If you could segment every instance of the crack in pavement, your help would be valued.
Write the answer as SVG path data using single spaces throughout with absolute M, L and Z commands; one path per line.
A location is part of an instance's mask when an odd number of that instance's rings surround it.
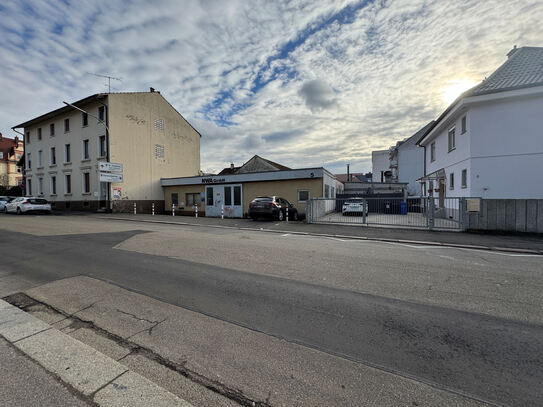
M 38 304 L 43 305 L 51 312 L 60 314 L 72 319 L 79 324 L 83 324 L 97 334 L 113 341 L 126 349 L 130 349 L 130 353 L 122 358 L 122 359 L 130 355 L 140 355 L 169 369 L 179 374 L 195 383 L 223 396 L 245 407 L 272 407 L 267 400 L 263 401 L 254 400 L 245 395 L 241 389 L 231 388 L 217 380 L 209 378 L 187 367 L 185 360 L 181 363 L 175 362 L 165 358 L 152 350 L 106 330 L 98 326 L 91 320 L 85 320 L 80 317 L 73 314 L 69 314 L 55 307 L 31 297 L 24 293 L 17 293 L 3 298 L 3 300 L 24 310 Z M 151 322 L 143 318 L 140 318 L 133 314 L 118 310 L 121 313 L 126 314 L 143 321 Z M 145 329 L 144 331 L 151 330 L 159 324 L 167 319 L 160 321 L 151 321 L 155 326 Z

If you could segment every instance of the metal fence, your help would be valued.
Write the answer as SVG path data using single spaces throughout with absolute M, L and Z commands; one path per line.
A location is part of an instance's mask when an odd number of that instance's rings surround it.
M 343 198 L 312 198 L 307 207 L 307 223 L 320 223 L 386 226 L 426 229 L 440 229 L 461 230 L 465 229 L 465 202 L 463 198 L 416 197 L 407 198 Z

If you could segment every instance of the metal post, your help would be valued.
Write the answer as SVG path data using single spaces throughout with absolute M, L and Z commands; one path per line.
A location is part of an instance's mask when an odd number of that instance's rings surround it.
M 155 205 L 153 201 L 152 206 L 152 214 L 154 217 L 155 213 Z
M 136 206 L 136 202 L 134 202 L 133 207 L 133 212 L 135 216 L 137 213 Z
M 431 195 L 428 198 L 428 226 L 429 230 L 433 230 L 435 223 L 435 212 L 434 199 Z
M 224 219 L 224 205 L 221 205 L 221 219 Z
M 366 224 L 367 221 L 366 216 L 366 210 L 367 204 L 369 208 L 369 205 L 365 199 L 363 199 L 363 205 L 362 209 L 363 217 L 363 224 Z
M 286 206 L 286 220 L 288 223 L 289 219 L 288 206 Z
M 198 218 L 198 206 L 196 206 L 195 209 L 195 217 Z
M 172 203 L 172 216 L 175 216 L 175 204 Z

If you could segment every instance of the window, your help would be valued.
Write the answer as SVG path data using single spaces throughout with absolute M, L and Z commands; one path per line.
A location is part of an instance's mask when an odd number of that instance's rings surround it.
M 55 134 L 55 127 L 54 123 L 51 123 L 50 126 L 50 135 L 52 138 Z
M 467 127 L 466 116 L 463 116 L 461 120 L 461 134 L 462 134 L 466 133 L 467 129 Z
M 32 181 L 29 177 L 27 180 L 27 194 L 31 196 L 32 194 Z
M 213 188 L 210 187 L 206 189 L 206 205 L 209 206 L 213 206 Z
M 309 190 L 298 190 L 298 202 L 306 202 L 309 200 L 310 196 Z
M 453 190 L 454 188 L 454 174 L 452 171 L 449 175 L 449 189 Z
M 82 178 L 83 184 L 83 193 L 90 193 L 90 173 L 86 172 L 82 174 L 83 180 Z
M 98 147 L 99 153 L 99 157 L 105 157 L 107 153 L 106 148 L 106 137 L 107 136 L 103 135 L 99 137 L 99 143 Z
M 241 205 L 241 187 L 239 186 L 234 186 L 234 205 L 238 206 Z
M 51 147 L 50 152 L 50 161 L 51 165 L 56 165 L 56 149 L 55 147 Z
M 29 145 L 30 141 L 30 132 L 26 132 L 26 143 L 28 143 Z
M 64 121 L 64 132 L 66 133 L 70 131 L 70 123 L 69 118 L 66 118 Z
M 85 160 L 89 159 L 90 158 L 89 153 L 89 140 L 87 139 L 82 141 L 82 159 Z
M 31 163 L 31 154 L 29 153 L 27 153 L 27 168 L 30 169 L 32 168 Z
M 330 196 L 330 189 L 329 185 L 326 184 L 325 187 L 325 198 L 329 198 Z
M 155 147 L 155 158 L 164 158 L 164 147 L 165 146 L 156 144 Z
M 448 150 L 449 152 L 455 149 L 455 127 L 453 127 L 449 130 L 448 135 Z
M 66 144 L 65 146 L 64 153 L 65 158 L 64 162 L 67 163 L 71 162 L 71 149 L 70 144 Z
M 172 205 L 175 205 L 177 207 L 179 203 L 178 197 L 178 193 L 172 193 L 171 196 Z
M 334 198 L 335 198 L 335 188 L 333 187 L 331 187 L 331 197 Z
M 3 159 L 4 158 L 4 154 L 1 150 L 0 152 L 0 159 Z
M 462 188 L 467 188 L 467 169 L 463 169 L 461 174 L 462 182 Z
M 196 206 L 200 206 L 200 194 L 198 193 L 187 193 L 186 196 L 186 206 L 189 207 Z
M 43 195 L 43 178 L 41 177 L 39 178 L 38 179 L 38 193 L 39 195 Z
M 42 150 L 38 150 L 38 168 L 42 168 L 43 166 L 42 155 L 43 157 Z
M 155 119 L 154 124 L 155 129 L 159 131 L 163 131 L 164 129 L 164 123 L 163 119 Z
M 56 195 L 56 176 L 51 176 L 50 190 L 50 194 L 52 195 Z
M 65 174 L 65 194 L 71 194 L 71 174 Z
M 224 200 L 224 204 L 227 206 L 231 206 L 232 204 L 232 187 L 228 186 L 227 186 L 225 187 L 224 188 L 224 193 L 225 195 Z
M 105 108 L 104 106 L 100 106 L 98 109 L 98 117 L 100 121 L 104 121 L 105 119 Z
M 88 114 L 86 112 L 82 112 L 82 127 L 84 127 L 88 126 Z
M 37 130 L 37 139 L 40 140 L 42 139 L 42 130 L 43 129 L 39 128 Z
M 432 142 L 430 148 L 430 156 L 431 162 L 435 161 L 435 142 Z

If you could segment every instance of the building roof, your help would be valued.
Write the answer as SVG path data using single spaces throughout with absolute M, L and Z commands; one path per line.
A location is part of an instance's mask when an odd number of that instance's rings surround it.
M 16 154 L 16 148 L 17 150 L 19 140 L 17 141 L 14 139 L 3 137 L 1 133 L 0 134 L 0 152 L 2 152 L 2 158 L 0 158 L 0 161 L 7 161 L 13 156 Z
M 508 91 L 539 86 L 543 86 L 543 47 L 525 47 L 517 48 L 516 46 L 507 54 L 508 59 L 495 71 L 478 85 L 464 92 L 450 105 L 420 137 L 417 143 L 421 142 L 447 115 L 460 101 L 467 97 L 478 96 Z
M 154 93 L 159 95 L 188 123 L 190 127 L 194 130 L 201 136 L 201 134 L 194 127 L 191 123 L 187 121 L 181 113 L 158 91 L 155 91 L 152 87 L 150 92 L 119 92 L 99 93 L 91 95 L 79 100 L 72 103 L 71 104 L 78 107 L 81 107 L 95 100 L 99 100 L 104 98 L 110 94 L 145 94 Z M 68 106 L 64 106 L 55 110 L 54 110 L 32 119 L 20 124 L 13 126 L 12 129 L 20 128 L 24 128 L 32 125 L 52 118 L 69 111 L 73 109 L 72 107 Z
M 237 167 L 230 166 L 225 168 L 220 172 L 216 175 L 229 175 L 241 173 L 249 173 L 267 171 L 282 171 L 291 170 L 291 168 L 285 166 L 264 158 L 257 155 L 254 155 L 251 159 L 246 162 L 241 166 Z
M 228 175 L 235 174 L 241 167 L 237 166 L 239 167 L 227 167 L 220 171 L 217 175 Z

